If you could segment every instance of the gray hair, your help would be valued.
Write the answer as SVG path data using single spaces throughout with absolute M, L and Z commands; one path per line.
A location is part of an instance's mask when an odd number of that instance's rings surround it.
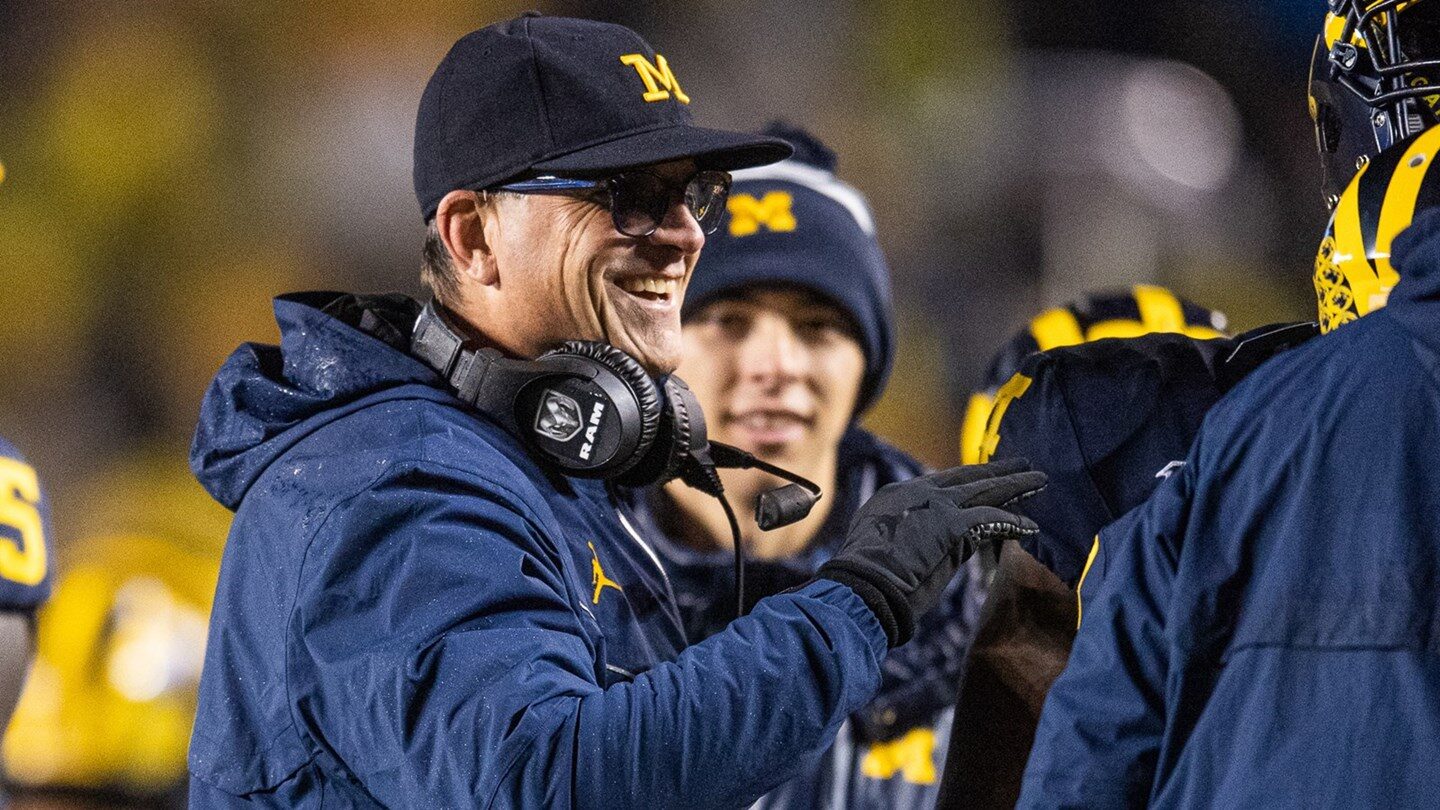
M 459 290 L 459 282 L 457 270 L 447 248 L 442 239 L 434 218 L 427 225 L 421 253 L 420 280 L 429 293 L 438 303 L 445 304 L 453 303 L 458 296 Z

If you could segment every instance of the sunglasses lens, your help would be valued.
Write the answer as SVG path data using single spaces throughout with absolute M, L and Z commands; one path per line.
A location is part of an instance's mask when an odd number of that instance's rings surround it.
M 610 182 L 612 213 L 615 226 L 623 234 L 634 237 L 644 237 L 652 234 L 663 220 L 669 205 L 671 191 L 661 178 L 643 172 L 633 172 L 616 175 Z
M 706 234 L 714 233 L 723 217 L 731 180 L 727 171 L 702 171 L 691 177 L 681 191 L 662 177 L 643 171 L 616 174 L 609 182 L 613 220 L 616 228 L 625 235 L 642 238 L 653 234 L 665 219 L 678 193 L 683 194 L 683 202 Z
M 720 171 L 703 171 L 696 174 L 687 185 L 685 191 L 685 204 L 694 216 L 703 232 L 708 235 L 714 232 L 718 227 L 725 211 L 731 179 L 728 173 Z

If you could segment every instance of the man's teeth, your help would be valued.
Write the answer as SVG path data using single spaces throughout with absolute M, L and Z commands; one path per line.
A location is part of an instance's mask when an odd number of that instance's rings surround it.
M 674 295 L 678 290 L 678 280 L 658 277 L 630 277 L 619 280 L 618 285 L 622 290 L 632 293 L 652 293 L 662 295 Z
M 753 413 L 738 417 L 736 421 L 746 429 L 765 431 L 787 427 L 791 425 L 802 423 L 801 419 L 793 414 L 773 413 Z

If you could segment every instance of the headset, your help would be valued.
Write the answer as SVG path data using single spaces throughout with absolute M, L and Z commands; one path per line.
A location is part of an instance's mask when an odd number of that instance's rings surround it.
M 718 475 L 718 468 L 758 469 L 791 483 L 761 494 L 754 509 L 757 525 L 765 532 L 806 518 L 823 493 L 818 485 L 733 446 L 708 440 L 704 415 L 696 396 L 678 376 L 668 374 L 657 384 L 633 357 L 604 342 L 571 340 L 531 361 L 509 358 L 492 348 L 469 349 L 432 301 L 424 305 L 412 331 L 411 352 L 442 376 L 461 399 L 517 437 L 543 466 L 564 476 L 607 480 L 628 488 L 657 485 L 676 479 L 721 501 L 734 539 L 737 609 L 743 613 L 744 559 L 738 523 Z

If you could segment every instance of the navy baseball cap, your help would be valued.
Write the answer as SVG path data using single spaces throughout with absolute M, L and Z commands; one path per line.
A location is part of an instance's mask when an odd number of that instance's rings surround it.
M 687 319 L 714 300 L 760 286 L 781 285 L 802 288 L 821 296 L 851 316 L 866 364 L 854 415 L 857 419 L 876 401 L 884 389 L 894 360 L 895 342 L 889 269 L 877 240 L 872 212 L 860 192 L 835 177 L 836 157 L 830 149 L 805 130 L 775 122 L 762 134 L 784 138 L 795 148 L 794 158 L 775 165 L 736 172 L 729 199 L 727 224 L 708 238 L 686 292 L 681 317 Z
M 531 13 L 475 31 L 458 40 L 442 60 L 424 90 L 417 115 L 414 151 L 414 186 L 424 220 L 432 218 L 442 197 L 454 189 L 483 189 L 526 176 L 548 174 L 584 176 L 690 157 L 705 169 L 734 170 L 776 162 L 791 155 L 791 147 L 782 140 L 696 126 L 691 122 L 690 101 L 671 65 L 636 33 L 621 25 Z

